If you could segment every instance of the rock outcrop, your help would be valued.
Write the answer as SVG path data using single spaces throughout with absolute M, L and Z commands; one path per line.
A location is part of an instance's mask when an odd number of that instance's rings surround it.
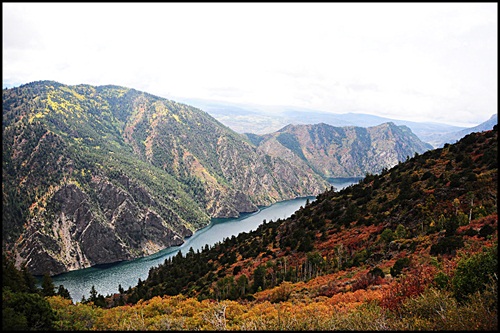
M 90 197 L 75 184 L 68 184 L 55 191 L 48 203 L 51 219 L 43 221 L 38 215 L 27 222 L 27 228 L 14 248 L 18 253 L 18 259 L 26 262 L 31 272 L 36 275 L 49 274 L 53 275 L 66 271 L 84 268 L 99 264 L 112 263 L 136 258 L 155 253 L 162 249 L 183 243 L 184 237 L 192 235 L 192 231 L 185 227 L 175 213 L 171 212 L 172 220 L 168 223 L 150 207 L 141 207 L 144 202 L 137 201 L 128 193 L 108 181 L 101 179 L 93 183 L 98 199 L 96 208 Z M 153 200 L 146 194 L 142 199 L 148 201 Z M 144 194 L 144 192 L 136 188 L 136 193 Z M 175 225 L 179 226 L 176 230 L 171 227 Z

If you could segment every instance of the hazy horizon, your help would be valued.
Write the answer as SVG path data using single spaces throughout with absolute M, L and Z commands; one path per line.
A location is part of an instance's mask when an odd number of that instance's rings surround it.
M 2 86 L 10 88 L 38 80 L 53 80 L 63 84 L 116 85 L 131 88 L 173 100 L 188 99 L 204 99 L 234 104 L 266 106 L 267 110 L 278 109 L 282 106 L 308 109 L 337 114 L 362 113 L 417 122 L 432 122 L 471 127 L 483 122 L 497 112 L 498 70 L 498 7 L 497 3 L 3 3 L 3 68 Z

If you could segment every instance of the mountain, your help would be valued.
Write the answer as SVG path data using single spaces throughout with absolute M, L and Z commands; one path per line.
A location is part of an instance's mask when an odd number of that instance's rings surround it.
M 244 137 L 226 127 L 204 112 L 193 107 L 127 88 L 115 86 L 64 85 L 53 81 L 39 81 L 3 91 L 3 155 L 2 184 L 3 204 L 2 229 L 3 249 L 15 255 L 18 265 L 25 261 L 33 275 L 54 274 L 95 265 L 131 259 L 154 253 L 164 248 L 182 243 L 184 237 L 207 225 L 212 217 L 235 217 L 241 212 L 251 212 L 278 201 L 321 193 L 329 184 L 310 169 L 296 166 L 281 158 L 263 154 Z
M 431 144 L 435 148 L 440 148 L 444 142 L 439 137 L 444 133 L 452 133 L 468 129 L 463 127 L 431 122 L 416 122 L 383 117 L 362 113 L 334 113 L 294 107 L 278 106 L 271 107 L 256 105 L 241 105 L 198 99 L 184 99 L 191 104 L 204 110 L 229 127 L 240 133 L 250 133 L 260 135 L 274 132 L 289 124 L 303 125 L 323 123 L 338 127 L 352 126 L 361 127 L 371 127 L 390 122 L 400 126 L 407 126 L 424 142 Z
M 235 217 L 244 212 L 251 212 L 278 201 L 319 194 L 331 185 L 324 178 L 377 172 L 421 151 L 413 134 L 406 128 L 387 124 L 371 129 L 332 129 L 324 124 L 303 129 L 290 126 L 275 134 L 258 138 L 236 133 L 200 109 L 132 89 L 116 86 L 65 85 L 54 81 L 37 81 L 15 88 L 3 90 L 3 144 L 2 192 L 3 196 L 2 229 L 3 250 L 15 257 L 17 266 L 27 263 L 29 269 L 34 275 L 55 274 L 87 267 L 137 258 L 155 253 L 162 249 L 183 243 L 183 239 L 208 224 L 211 218 Z M 322 160 L 323 154 L 331 159 Z M 262 141 L 257 146 L 254 139 Z
M 325 123 L 334 126 L 345 126 L 368 127 L 373 127 L 384 123 L 391 122 L 399 126 L 407 126 L 418 138 L 424 142 L 431 144 L 435 148 L 439 148 L 433 144 L 432 139 L 434 135 L 442 133 L 459 131 L 466 128 L 433 122 L 418 122 L 394 119 L 361 113 L 349 113 L 335 114 L 317 111 L 309 110 L 285 109 L 284 115 L 289 119 L 289 123 L 300 124 L 306 124 Z
M 435 147 L 441 147 L 448 143 L 454 143 L 462 138 L 468 134 L 475 132 L 480 132 L 492 129 L 496 125 L 498 124 L 498 114 L 493 114 L 488 120 L 476 126 L 470 128 L 466 128 L 458 131 L 450 131 L 439 133 L 439 132 L 426 136 L 427 142 L 431 143 Z
M 467 135 L 457 143 L 423 153 L 377 175 L 369 175 L 357 184 L 338 191 L 326 191 L 285 220 L 266 221 L 256 230 L 234 236 L 196 253 L 191 250 L 183 256 L 181 252 L 161 265 L 151 268 L 147 279 L 128 291 L 107 299 L 112 306 L 116 300 L 130 304 L 149 304 L 161 308 L 160 304 L 174 304 L 170 314 L 180 310 L 176 306 L 196 304 L 201 308 L 213 303 L 231 305 L 234 312 L 229 315 L 231 325 L 244 322 L 249 325 L 258 323 L 252 320 L 251 312 L 263 321 L 267 312 L 299 313 L 303 307 L 311 310 L 306 317 L 282 317 L 283 321 L 295 328 L 317 329 L 320 321 L 323 329 L 345 327 L 324 320 L 328 309 L 353 315 L 356 321 L 364 316 L 359 313 L 370 314 L 370 321 L 380 322 L 382 330 L 399 327 L 411 330 L 416 328 L 471 327 L 485 320 L 495 327 L 495 322 L 488 322 L 498 314 L 497 288 L 498 246 L 497 184 L 498 180 L 498 135 L 496 125 L 493 130 Z M 480 320 L 475 311 L 467 311 L 475 301 L 490 308 Z M 446 305 L 447 309 L 464 306 L 459 316 L 437 311 Z M 276 328 L 277 322 L 267 321 L 258 328 Z M 396 324 L 390 318 L 399 318 Z M 256 313 L 250 309 L 261 309 Z
M 423 142 L 406 126 L 398 126 L 390 122 L 369 128 L 349 126 L 343 127 L 336 127 L 322 123 L 313 125 L 289 125 L 276 132 L 260 136 L 247 134 L 249 138 L 263 153 L 276 157 L 281 156 L 290 160 L 295 164 L 309 167 L 325 178 L 348 177 L 363 177 L 368 173 L 375 174 L 392 167 L 412 156 L 430 150 L 432 146 Z

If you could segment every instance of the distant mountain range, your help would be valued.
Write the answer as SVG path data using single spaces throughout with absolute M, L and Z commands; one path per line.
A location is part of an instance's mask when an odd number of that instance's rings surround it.
M 392 166 L 429 148 L 406 127 L 388 123 L 367 129 L 360 127 L 339 128 L 324 124 L 314 125 L 288 126 L 276 132 L 258 138 L 237 133 L 200 109 L 132 89 L 116 86 L 65 85 L 54 81 L 39 81 L 2 91 L 3 123 L 3 142 L 2 191 L 3 197 L 2 228 L 3 249 L 15 257 L 18 265 L 25 261 L 33 275 L 54 274 L 95 265 L 142 257 L 183 242 L 183 238 L 207 225 L 213 217 L 237 217 L 239 213 L 256 211 L 258 207 L 293 198 L 318 195 L 331 186 L 325 177 L 363 176 Z
M 466 128 L 458 131 L 454 131 L 441 133 L 437 132 L 427 136 L 427 142 L 433 143 L 437 147 L 442 147 L 446 143 L 452 144 L 458 141 L 462 138 L 468 134 L 475 132 L 480 132 L 492 129 L 494 125 L 498 125 L 498 115 L 494 114 L 486 121 L 476 126 L 470 128 Z
M 493 114 L 490 119 L 477 126 L 469 128 L 431 122 L 417 122 L 387 118 L 363 113 L 349 113 L 337 114 L 300 108 L 278 107 L 247 106 L 200 99 L 185 99 L 184 102 L 202 109 L 227 126 L 240 133 L 249 133 L 261 135 L 274 132 L 289 124 L 316 124 L 323 123 L 338 127 L 349 126 L 370 127 L 379 125 L 383 123 L 392 122 L 397 125 L 403 125 L 408 127 L 423 141 L 430 144 L 435 148 L 440 148 L 446 143 L 454 143 L 465 135 L 473 132 L 492 129 L 494 125 L 498 123 L 498 114 Z
M 409 158 L 408 152 L 421 153 L 433 149 L 431 145 L 423 142 L 405 126 L 398 126 L 390 122 L 367 128 L 351 126 L 335 127 L 324 123 L 312 125 L 289 125 L 276 132 L 260 136 L 251 134 L 246 134 L 256 146 L 264 153 L 274 157 L 284 156 L 298 165 L 302 162 L 325 178 L 338 177 L 362 177 L 368 174 L 378 174 L 384 169 L 388 169 Z

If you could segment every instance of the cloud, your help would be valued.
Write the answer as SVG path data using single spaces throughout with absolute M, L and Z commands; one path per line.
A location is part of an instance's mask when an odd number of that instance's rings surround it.
M 397 116 L 402 119 L 453 122 L 459 121 L 476 124 L 489 118 L 497 109 L 497 4 L 488 3 L 251 3 L 31 3 L 3 3 L 3 85 L 17 85 L 37 80 L 52 79 L 66 84 L 121 85 L 168 97 L 217 99 L 230 102 L 305 107 L 334 112 L 359 112 Z

